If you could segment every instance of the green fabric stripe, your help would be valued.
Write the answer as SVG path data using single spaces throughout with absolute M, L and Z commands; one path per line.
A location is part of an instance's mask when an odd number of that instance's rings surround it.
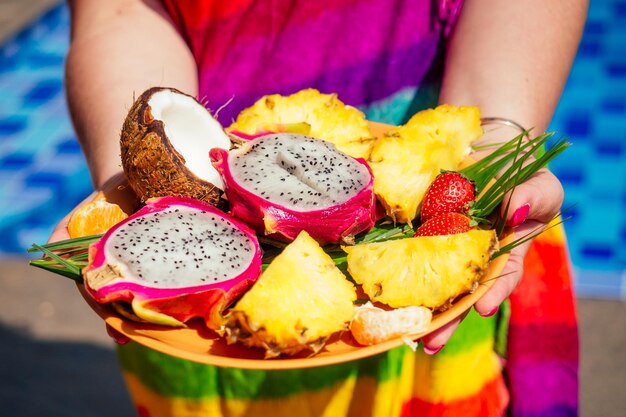
M 438 355 L 444 356 L 449 355 L 455 355 L 467 350 L 472 346 L 490 339 L 494 341 L 496 330 L 496 316 L 488 317 L 482 317 L 472 308 L 465 318 L 461 323 L 448 342 Z
M 437 105 L 439 85 L 425 85 L 417 89 L 414 87 L 410 87 L 403 89 L 388 97 L 365 106 L 361 106 L 360 110 L 364 112 L 368 120 L 385 123 L 393 125 L 400 125 L 405 123 L 417 112 L 424 109 L 433 107 Z
M 404 355 L 408 348 L 402 347 L 377 356 L 349 363 L 331 366 L 298 370 L 272 371 L 244 370 L 227 368 L 219 368 L 175 358 L 152 350 L 135 343 L 129 343 L 118 348 L 118 357 L 123 369 L 137 376 L 148 387 L 161 395 L 186 397 L 196 399 L 217 396 L 225 398 L 253 399 L 258 398 L 278 398 L 306 391 L 313 391 L 331 387 L 341 380 L 368 376 L 375 378 L 380 382 L 395 378 L 400 374 Z
M 396 378 L 400 375 L 404 355 L 411 354 L 407 347 L 402 347 L 377 356 L 349 363 L 310 369 L 275 371 L 244 370 L 227 368 L 219 368 L 175 358 L 152 350 L 135 343 L 118 347 L 118 355 L 122 368 L 126 371 L 134 374 L 148 387 L 159 394 L 169 396 L 178 396 L 196 399 L 217 396 L 228 398 L 278 398 L 306 391 L 313 391 L 331 387 L 343 380 L 361 377 L 371 377 L 381 382 Z M 473 344 L 495 337 L 496 317 L 483 318 L 472 310 L 462 323 L 446 346 L 435 358 L 453 355 L 466 350 Z
M 507 299 L 500 307 L 498 312 L 496 316 L 496 325 L 495 346 L 495 350 L 501 357 L 506 358 L 508 350 L 508 334 L 511 311 L 510 300 Z

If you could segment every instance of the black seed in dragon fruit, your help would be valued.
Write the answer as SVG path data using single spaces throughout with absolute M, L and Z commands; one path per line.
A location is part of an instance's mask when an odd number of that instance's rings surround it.
M 89 249 L 89 265 L 82 271 L 87 291 L 97 302 L 104 303 L 119 301 L 128 302 L 138 317 L 149 322 L 173 326 L 179 326 L 196 317 L 202 318 L 208 327 L 217 330 L 222 326 L 222 311 L 251 286 L 261 274 L 261 252 L 255 232 L 242 222 L 222 212 L 211 205 L 194 199 L 179 197 L 163 197 L 148 200 L 146 205 L 137 212 L 112 228 Z
M 353 158 L 337 150 L 334 144 L 305 135 L 289 133 L 279 133 L 264 136 L 250 141 L 231 151 L 214 148 L 210 153 L 213 164 L 223 177 L 226 196 L 231 205 L 231 214 L 249 224 L 259 232 L 289 241 L 294 240 L 303 229 L 319 243 L 349 242 L 356 234 L 370 229 L 375 223 L 375 197 L 373 191 L 373 176 L 365 160 Z

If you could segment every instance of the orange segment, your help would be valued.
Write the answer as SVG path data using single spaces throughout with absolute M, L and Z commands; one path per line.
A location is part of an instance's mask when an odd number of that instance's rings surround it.
M 371 302 L 370 302 L 356 308 L 354 317 L 350 324 L 350 331 L 357 342 L 362 345 L 372 345 L 390 340 L 394 338 L 418 334 L 427 330 L 432 320 L 432 313 L 430 309 L 419 306 L 411 306 L 389 310 L 385 310 L 374 306 Z
M 110 203 L 106 201 L 102 193 L 98 193 L 93 201 L 78 208 L 71 216 L 68 225 L 68 231 L 71 238 L 74 238 L 104 233 L 110 228 L 124 219 L 129 216 L 116 204 Z

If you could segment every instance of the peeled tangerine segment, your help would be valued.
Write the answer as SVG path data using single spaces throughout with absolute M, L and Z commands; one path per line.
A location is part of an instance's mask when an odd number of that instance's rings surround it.
M 299 236 L 282 251 L 270 264 L 256 283 L 231 310 L 230 317 L 226 325 L 227 339 L 230 343 L 239 341 L 249 346 L 259 347 L 266 350 L 266 357 L 274 357 L 284 354 L 291 355 L 305 350 L 318 352 L 333 333 L 345 330 L 354 313 L 355 287 L 335 265 L 333 261 L 306 232 L 301 232 Z
M 68 223 L 68 231 L 70 238 L 75 238 L 100 234 L 104 233 L 113 226 L 129 216 L 116 204 L 107 202 L 103 194 L 99 192 L 94 200 L 79 207 L 72 215 Z
M 432 320 L 432 311 L 426 307 L 412 306 L 388 310 L 374 306 L 371 302 L 370 302 L 356 308 L 355 315 L 350 325 L 351 332 L 356 341 L 362 345 L 373 345 L 397 338 L 405 338 L 411 335 L 417 335 L 427 330 Z M 414 344 L 409 343 L 410 347 Z
M 417 215 L 419 205 L 428 187 L 441 170 L 455 170 L 471 150 L 471 143 L 478 139 L 482 134 L 479 109 L 475 107 L 457 107 L 449 105 L 441 105 L 433 109 L 424 110 L 415 114 L 406 124 L 390 130 L 375 142 L 368 161 L 374 175 L 374 191 L 384 206 L 388 216 L 401 223 L 410 223 Z
M 486 270 L 492 253 L 497 249 L 497 238 L 494 230 L 472 230 L 465 233 L 437 236 L 424 236 L 344 247 L 347 254 L 348 271 L 357 283 L 362 285 L 364 291 L 373 302 L 380 302 L 392 307 L 423 306 L 433 309 L 445 309 L 460 295 L 473 290 Z
M 89 249 L 89 263 L 82 271 L 87 292 L 99 303 L 120 302 L 131 307 L 134 315 L 146 321 L 163 325 L 180 326 L 196 316 L 202 318 L 210 329 L 218 329 L 221 325 L 221 314 L 224 308 L 229 305 L 255 282 L 261 271 L 261 251 L 255 234 L 249 227 L 206 203 L 192 199 L 173 197 L 150 199 L 144 207 L 112 228 Z
M 374 139 L 364 114 L 354 107 L 348 106 L 338 99 L 337 94 L 324 94 L 314 89 L 305 89 L 288 96 L 276 94 L 264 96 L 251 106 L 240 113 L 235 122 L 228 127 L 227 131 L 236 131 L 250 135 L 269 130 L 297 132 L 294 127 L 305 125 L 309 126 L 309 130 L 305 132 L 299 132 L 334 143 L 338 149 L 355 158 L 367 158 Z

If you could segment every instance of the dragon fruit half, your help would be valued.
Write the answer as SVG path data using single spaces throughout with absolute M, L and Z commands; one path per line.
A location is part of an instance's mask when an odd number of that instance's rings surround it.
M 129 303 L 134 314 L 145 321 L 173 326 L 184 326 L 185 322 L 195 317 L 201 317 L 210 329 L 220 329 L 222 311 L 257 280 L 261 272 L 261 250 L 255 234 L 249 227 L 206 203 L 193 199 L 178 197 L 162 197 L 148 200 L 144 207 L 112 228 L 89 249 L 89 265 L 82 271 L 87 292 L 97 301 L 103 303 L 123 301 Z
M 332 143 L 304 135 L 291 133 L 275 133 L 252 140 L 231 151 L 215 148 L 210 151 L 211 161 L 222 176 L 225 184 L 225 194 L 231 205 L 231 213 L 254 227 L 258 232 L 291 241 L 303 230 L 320 243 L 349 242 L 353 236 L 372 227 L 375 221 L 375 197 L 373 193 L 373 176 L 364 160 L 352 158 L 337 150 Z

